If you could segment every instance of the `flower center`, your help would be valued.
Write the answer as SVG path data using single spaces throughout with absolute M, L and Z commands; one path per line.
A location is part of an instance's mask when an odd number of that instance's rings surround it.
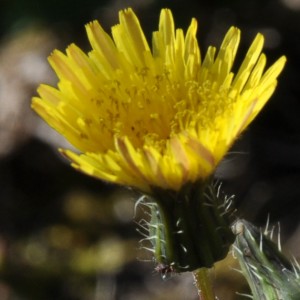
M 208 80 L 203 84 L 199 84 L 196 80 L 184 80 L 181 82 L 175 81 L 170 78 L 170 73 L 166 69 L 158 75 L 148 68 L 143 68 L 132 73 L 128 77 L 128 74 L 119 70 L 117 71 L 115 80 L 110 81 L 98 88 L 99 97 L 97 110 L 102 131 L 105 131 L 108 136 L 107 141 L 101 141 L 101 144 L 106 143 L 106 149 L 112 148 L 113 136 L 127 136 L 134 147 L 141 148 L 144 146 L 151 146 L 156 148 L 159 152 L 163 154 L 168 140 L 173 136 L 181 132 L 192 130 L 200 131 L 214 130 L 216 125 L 216 118 L 222 115 L 232 101 L 228 96 L 228 91 L 223 91 L 219 86 Z

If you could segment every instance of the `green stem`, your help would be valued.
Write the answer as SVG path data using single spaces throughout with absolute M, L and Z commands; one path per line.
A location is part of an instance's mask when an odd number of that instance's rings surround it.
M 199 296 L 199 300 L 215 300 L 215 298 L 212 284 L 211 279 L 209 273 L 209 269 L 205 268 L 199 268 L 193 272 L 196 288 L 197 286 Z

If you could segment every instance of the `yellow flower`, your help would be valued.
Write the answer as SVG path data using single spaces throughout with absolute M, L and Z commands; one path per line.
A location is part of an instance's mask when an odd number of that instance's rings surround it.
M 33 98 L 32 108 L 56 130 L 63 135 L 81 152 L 75 153 L 69 150 L 61 150 L 72 162 L 73 167 L 103 180 L 136 187 L 146 192 L 151 191 L 151 186 L 177 191 L 187 183 L 208 178 L 236 139 L 255 117 L 273 93 L 277 83 L 276 79 L 282 70 L 286 60 L 283 56 L 265 71 L 266 57 L 261 53 L 264 40 L 261 34 L 257 35 L 236 74 L 231 71 L 240 39 L 240 30 L 234 27 L 229 29 L 218 52 L 215 47 L 209 47 L 206 54 L 202 60 L 196 36 L 197 22 L 193 18 L 186 34 L 180 29 L 175 29 L 172 13 L 167 8 L 161 11 L 158 31 L 153 32 L 152 51 L 147 42 L 136 15 L 130 8 L 119 12 L 120 23 L 112 27 L 112 39 L 103 29 L 96 20 L 86 26 L 87 34 L 93 50 L 87 54 L 73 44 L 68 47 L 65 54 L 55 50 L 48 60 L 59 78 L 58 89 L 43 84 L 38 88 L 39 97 Z

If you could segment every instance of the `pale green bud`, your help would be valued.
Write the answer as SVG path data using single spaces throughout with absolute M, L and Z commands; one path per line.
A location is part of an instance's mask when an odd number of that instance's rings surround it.
M 244 220 L 237 220 L 232 227 L 233 233 L 237 236 L 234 245 L 234 254 L 237 258 L 241 267 L 243 274 L 247 280 L 251 290 L 253 300 L 300 300 L 300 279 L 297 269 L 298 267 L 292 264 L 289 260 L 284 257 L 280 250 L 280 244 L 277 245 L 270 240 L 267 231 L 263 232 L 250 223 Z

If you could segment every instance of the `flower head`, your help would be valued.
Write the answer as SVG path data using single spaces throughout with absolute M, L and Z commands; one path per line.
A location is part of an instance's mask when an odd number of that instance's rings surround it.
M 265 71 L 266 57 L 261 53 L 263 45 L 263 36 L 259 33 L 254 40 L 236 74 L 232 70 L 233 65 L 240 39 L 240 30 L 234 27 L 229 29 L 218 52 L 215 47 L 209 47 L 205 56 L 201 58 L 200 51 L 196 37 L 197 23 L 194 18 L 185 34 L 182 29 L 175 29 L 172 13 L 167 8 L 161 11 L 158 30 L 153 33 L 152 49 L 148 44 L 137 18 L 131 8 L 119 12 L 119 24 L 112 27 L 112 39 L 103 29 L 96 20 L 85 27 L 93 50 L 87 54 L 73 44 L 68 47 L 65 54 L 57 50 L 49 57 L 49 61 L 59 78 L 58 89 L 43 84 L 38 88 L 39 97 L 33 98 L 32 107 L 40 115 L 55 129 L 69 140 L 81 153 L 75 153 L 69 150 L 60 150 L 72 161 L 75 168 L 103 180 L 136 187 L 149 193 L 152 186 L 177 191 L 187 183 L 207 178 L 211 175 L 234 141 L 255 117 L 272 94 L 276 86 L 277 78 L 284 66 L 285 58 L 281 58 Z

